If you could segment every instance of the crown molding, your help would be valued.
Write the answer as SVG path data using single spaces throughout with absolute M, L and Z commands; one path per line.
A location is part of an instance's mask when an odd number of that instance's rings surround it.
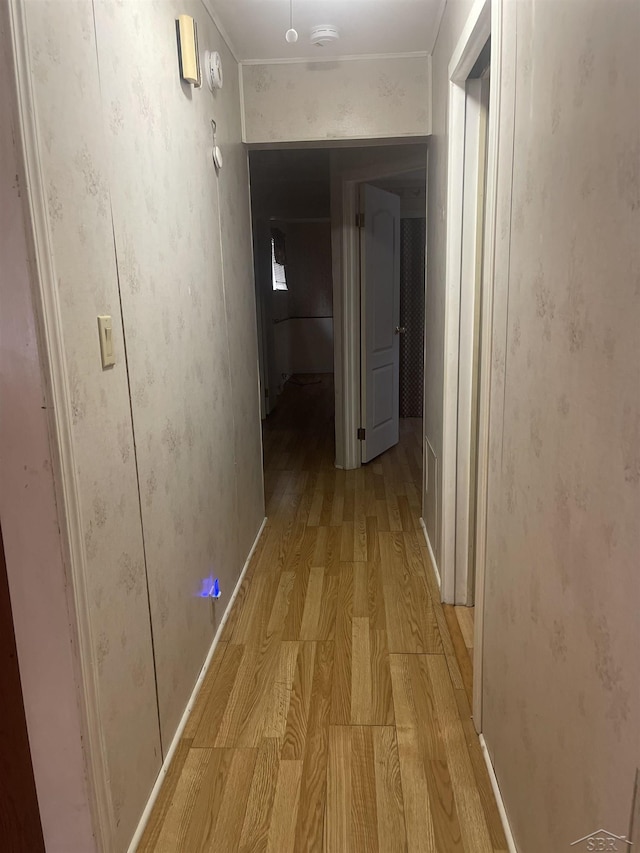
M 202 0 L 203 5 L 210 16 L 219 33 L 236 62 L 240 64 L 239 54 L 232 40 L 221 22 L 220 18 L 214 7 L 212 0 Z
M 422 58 L 429 58 L 430 54 L 426 51 L 419 51 L 415 52 L 376 54 L 347 55 L 341 56 L 305 57 L 295 57 L 268 59 L 255 59 L 241 60 L 240 64 L 244 66 L 263 65 L 305 64 L 304 65 L 323 63 L 329 63 L 374 60 L 388 60 Z

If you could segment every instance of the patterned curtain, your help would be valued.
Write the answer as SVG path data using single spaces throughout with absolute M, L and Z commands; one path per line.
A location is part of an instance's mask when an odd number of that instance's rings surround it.
M 426 220 L 422 218 L 407 218 L 401 220 L 400 298 L 400 325 L 405 327 L 406 331 L 400 341 L 400 417 L 423 417 L 423 366 L 425 258 Z

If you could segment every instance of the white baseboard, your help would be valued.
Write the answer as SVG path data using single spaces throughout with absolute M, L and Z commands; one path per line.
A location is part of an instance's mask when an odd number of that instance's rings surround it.
M 423 520 L 422 516 L 419 520 L 422 528 L 427 547 L 437 583 L 439 589 L 441 589 L 441 578 L 438 569 L 435 557 L 430 541 L 424 520 Z
M 262 534 L 267 521 L 265 516 L 257 534 L 221 620 L 206 658 L 192 692 L 187 705 L 168 750 L 157 778 L 128 849 L 128 853 L 135 853 L 143 834 L 174 755 L 176 751 L 188 719 L 192 711 L 200 689 L 206 675 L 223 629 L 239 591 L 250 562 Z
M 481 748 L 490 779 L 506 839 L 509 853 L 518 853 L 513 836 L 500 790 L 495 772 L 486 744 L 484 737 L 481 733 L 479 737 Z

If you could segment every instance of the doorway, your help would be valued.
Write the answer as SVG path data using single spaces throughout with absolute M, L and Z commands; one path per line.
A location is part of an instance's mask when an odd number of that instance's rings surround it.
M 2 724 L 0 728 L 0 824 L 2 828 L 4 849 L 15 851 L 44 852 L 44 843 L 29 745 L 18 662 L 2 534 L 0 528 L 0 695 L 2 699 Z
M 501 27 L 499 2 L 476 0 L 449 63 L 447 227 L 443 429 L 443 484 L 440 565 L 443 601 L 451 607 L 451 624 L 456 625 L 460 646 L 472 677 L 465 686 L 472 699 L 474 723 L 478 732 L 482 731 L 482 646 L 487 497 L 490 371 L 497 170 L 497 128 L 499 112 L 500 68 L 496 59 L 500 54 Z M 465 607 L 464 611 L 453 612 L 455 607 Z
M 396 200 L 404 212 L 412 206 L 424 218 L 426 211 L 425 191 L 416 192 L 415 183 L 424 182 L 427 150 L 424 144 L 370 146 L 365 148 L 341 145 L 318 148 L 284 148 L 251 150 L 249 154 L 260 366 L 260 391 L 263 422 L 267 422 L 281 402 L 285 389 L 321 379 L 325 385 L 330 379 L 334 392 L 334 458 L 336 468 L 357 468 L 361 465 L 360 446 L 356 433 L 360 425 L 360 329 L 359 230 L 355 220 L 361 183 L 396 178 Z M 406 175 L 420 170 L 421 176 L 413 175 L 413 187 Z M 424 284 L 424 257 L 421 278 Z
M 472 702 L 476 573 L 476 543 L 477 539 L 479 407 L 481 332 L 481 309 L 484 285 L 484 241 L 485 227 L 490 77 L 490 38 L 482 50 L 465 84 L 465 160 L 462 215 L 462 256 L 459 346 L 457 462 L 455 580 L 455 614 L 457 625 L 451 626 L 458 639 L 456 647 L 464 660 L 460 662 L 461 673 L 470 672 L 466 685 L 469 702 Z

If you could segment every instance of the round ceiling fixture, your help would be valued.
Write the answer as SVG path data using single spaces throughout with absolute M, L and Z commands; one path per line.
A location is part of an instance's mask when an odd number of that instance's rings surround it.
M 319 25 L 311 28 L 310 40 L 312 44 L 320 47 L 324 47 L 337 41 L 340 37 L 339 30 L 334 25 Z

